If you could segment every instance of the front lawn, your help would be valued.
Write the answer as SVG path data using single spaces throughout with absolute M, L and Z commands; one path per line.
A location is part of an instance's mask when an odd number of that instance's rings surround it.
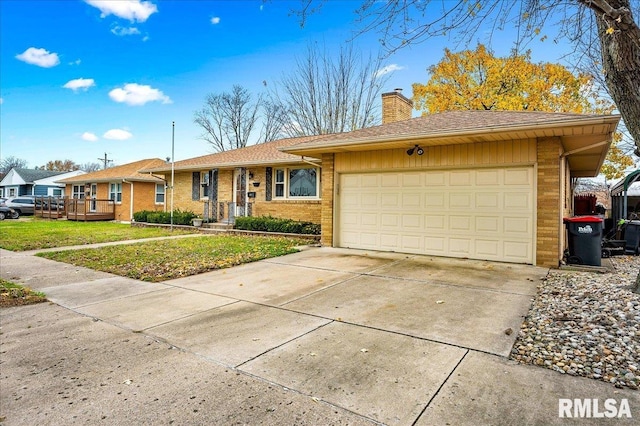
M 132 227 L 131 225 L 111 222 L 80 222 L 61 220 L 48 220 L 34 217 L 26 220 L 8 220 L 0 221 L 0 248 L 13 251 L 20 251 L 79 245 L 146 238 L 176 235 L 196 232 L 192 231 L 175 230 L 173 232 L 164 228 L 156 228 Z
M 127 245 L 119 245 L 96 248 L 43 253 L 38 254 L 38 256 L 140 280 L 156 282 L 188 276 L 272 257 L 298 252 L 296 245 L 308 244 L 308 240 L 279 237 L 217 235 L 197 237 L 145 242 Z

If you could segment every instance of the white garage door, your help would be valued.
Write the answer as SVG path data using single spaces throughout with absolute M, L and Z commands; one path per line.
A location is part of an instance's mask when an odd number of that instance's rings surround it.
M 532 167 L 515 168 L 454 170 L 341 174 L 338 198 L 338 246 L 342 247 L 502 261 L 518 263 L 533 263 L 534 221 L 534 176 Z

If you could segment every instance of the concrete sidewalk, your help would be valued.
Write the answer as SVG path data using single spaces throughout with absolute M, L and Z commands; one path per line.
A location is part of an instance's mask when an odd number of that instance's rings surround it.
M 55 304 L 2 309 L 0 416 L 6 417 L 4 424 L 138 423 L 213 424 L 362 424 L 479 425 L 574 424 L 576 419 L 559 418 L 559 399 L 598 399 L 601 412 L 607 399 L 629 404 L 633 419 L 594 418 L 577 420 L 581 424 L 633 424 L 640 416 L 640 392 L 617 389 L 605 383 L 511 362 L 507 357 L 544 269 L 527 266 L 324 248 L 312 248 L 296 254 L 156 284 L 146 283 L 34 257 L 31 253 L 0 252 L 0 275 L 45 292 Z

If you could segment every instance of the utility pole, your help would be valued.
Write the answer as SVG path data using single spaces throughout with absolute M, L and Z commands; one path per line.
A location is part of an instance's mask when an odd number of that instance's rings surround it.
M 103 169 L 105 169 L 107 168 L 109 163 L 113 162 L 113 160 L 108 159 L 107 154 L 105 151 L 104 158 L 98 158 L 98 160 L 103 162 Z

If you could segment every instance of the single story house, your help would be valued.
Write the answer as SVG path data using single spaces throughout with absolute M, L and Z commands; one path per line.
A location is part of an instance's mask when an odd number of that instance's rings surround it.
M 126 221 L 132 221 L 134 212 L 145 210 L 154 210 L 163 211 L 165 207 L 165 195 L 166 183 L 162 176 L 139 172 L 140 169 L 159 166 L 166 163 L 162 159 L 152 158 L 121 165 L 74 177 L 67 178 L 59 181 L 66 185 L 68 194 L 75 199 L 90 199 L 97 200 L 90 205 L 93 210 L 99 209 L 100 202 L 107 202 L 115 205 L 115 220 Z
M 514 111 L 453 111 L 407 119 L 412 107 L 410 101 L 397 91 L 383 95 L 383 124 L 347 133 L 323 136 L 280 148 L 285 153 L 321 160 L 321 243 L 326 246 L 342 247 L 532 264 L 557 268 L 566 245 L 563 218 L 572 214 L 572 179 L 597 176 L 604 160 L 620 117 L 616 115 L 591 115 Z
M 238 216 L 270 216 L 321 223 L 321 199 L 320 164 L 316 158 L 308 158 L 282 152 L 280 149 L 317 138 L 317 136 L 284 139 L 253 145 L 238 149 L 216 153 L 175 162 L 173 166 L 173 185 L 171 184 L 172 165 L 168 163 L 140 170 L 140 173 L 151 173 L 163 176 L 169 186 L 176 188 L 173 197 L 174 208 L 192 211 L 208 219 L 219 221 L 229 221 Z M 167 209 L 171 208 L 167 199 Z
M 44 196 L 64 196 L 65 185 L 56 182 L 57 180 L 80 175 L 86 172 L 79 170 L 67 172 L 61 171 L 52 171 L 21 168 L 12 168 L 4 177 L 0 182 L 0 196 L 5 197 L 11 197 L 27 195 Z
M 283 217 L 320 223 L 322 227 L 321 244 L 328 246 L 488 260 L 557 267 L 566 245 L 563 218 L 573 213 L 573 178 L 597 176 L 603 163 L 620 117 L 616 115 L 592 115 L 515 111 L 453 111 L 411 118 L 412 102 L 397 91 L 382 94 L 382 125 L 346 133 L 285 139 L 175 162 L 173 166 L 174 207 L 203 213 L 205 217 L 225 221 L 243 215 Z M 161 175 L 171 185 L 171 163 L 166 163 L 139 171 Z

